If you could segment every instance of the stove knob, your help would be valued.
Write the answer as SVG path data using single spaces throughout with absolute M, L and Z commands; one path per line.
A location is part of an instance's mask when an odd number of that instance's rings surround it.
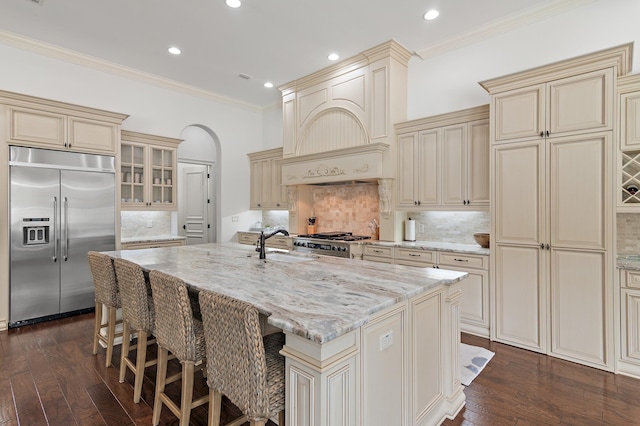
M 338 247 L 336 246 L 332 246 L 331 249 L 333 251 L 337 251 L 338 249 Z
M 347 248 L 346 247 L 342 247 L 341 246 L 340 251 L 345 252 L 347 251 Z

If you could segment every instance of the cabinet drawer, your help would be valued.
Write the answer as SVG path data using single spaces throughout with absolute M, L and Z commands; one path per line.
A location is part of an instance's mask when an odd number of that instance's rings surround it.
M 420 264 L 424 264 L 424 266 L 433 266 L 436 262 L 436 256 L 437 252 L 429 250 L 412 249 L 402 248 L 396 248 L 396 259 L 397 263 L 402 264 L 406 264 L 402 261 L 408 261 L 414 263 Z
M 386 258 L 393 259 L 393 247 L 389 247 L 372 245 L 364 245 L 364 256 L 369 256 L 382 257 Z
M 266 240 L 265 247 L 282 249 L 285 250 L 291 250 L 293 246 L 292 243 L 292 238 L 284 236 L 275 236 Z
M 256 245 L 257 239 L 258 241 L 259 236 L 258 234 L 248 233 L 239 232 L 238 235 L 238 243 L 243 244 L 252 245 Z
M 443 266 L 462 267 L 467 268 L 488 269 L 488 256 L 463 254 L 447 252 L 440 252 L 438 265 Z
M 620 284 L 625 287 L 636 288 L 640 288 L 640 271 L 626 270 L 624 272 L 623 278 L 624 282 Z
M 172 247 L 185 245 L 185 240 L 171 240 L 169 241 L 146 242 L 144 243 L 122 243 L 122 250 L 132 250 L 152 248 Z

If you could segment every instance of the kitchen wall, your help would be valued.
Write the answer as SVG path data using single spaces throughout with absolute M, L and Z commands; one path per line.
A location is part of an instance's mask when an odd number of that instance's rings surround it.
M 379 204 L 378 185 L 374 183 L 359 184 L 318 186 L 312 188 L 312 213 L 316 218 L 317 232 L 342 231 L 353 232 L 354 235 L 372 235 L 371 229 L 367 226 L 374 219 L 379 220 Z
M 416 221 L 416 241 L 446 242 L 464 244 L 476 244 L 472 234 L 479 232 L 490 233 L 490 216 L 488 212 L 448 211 L 434 211 L 432 212 L 409 212 L 407 216 Z
M 640 214 L 636 213 L 618 213 L 616 218 L 617 220 L 617 254 L 640 254 Z

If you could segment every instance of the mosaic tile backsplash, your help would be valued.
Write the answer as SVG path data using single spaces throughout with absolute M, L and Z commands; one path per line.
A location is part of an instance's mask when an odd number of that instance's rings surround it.
M 640 214 L 636 213 L 617 213 L 617 254 L 640 254 Z
M 345 231 L 353 232 L 354 235 L 372 235 L 368 225 L 373 219 L 379 220 L 379 203 L 378 184 L 360 184 L 335 186 L 317 187 L 312 190 L 313 214 L 317 219 L 317 228 L 316 232 Z
M 473 233 L 483 232 L 487 233 L 490 232 L 490 214 L 486 212 L 446 211 L 435 211 L 433 212 L 409 212 L 408 217 L 416 221 L 416 241 L 423 241 L 444 242 L 464 244 L 477 244 L 473 238 Z
M 121 238 L 142 237 L 150 237 L 162 235 L 171 235 L 171 222 L 172 216 L 170 211 L 121 211 Z M 150 220 L 152 223 L 152 227 L 147 226 Z

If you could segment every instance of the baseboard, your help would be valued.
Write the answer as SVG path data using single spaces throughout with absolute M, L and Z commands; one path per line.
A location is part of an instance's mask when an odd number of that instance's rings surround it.
M 485 338 L 490 338 L 490 332 L 488 327 L 484 326 L 480 326 L 473 324 L 466 323 L 461 320 L 460 326 L 461 332 L 466 333 Z
M 0 331 L 7 331 L 8 329 L 8 322 L 6 318 L 0 318 Z

